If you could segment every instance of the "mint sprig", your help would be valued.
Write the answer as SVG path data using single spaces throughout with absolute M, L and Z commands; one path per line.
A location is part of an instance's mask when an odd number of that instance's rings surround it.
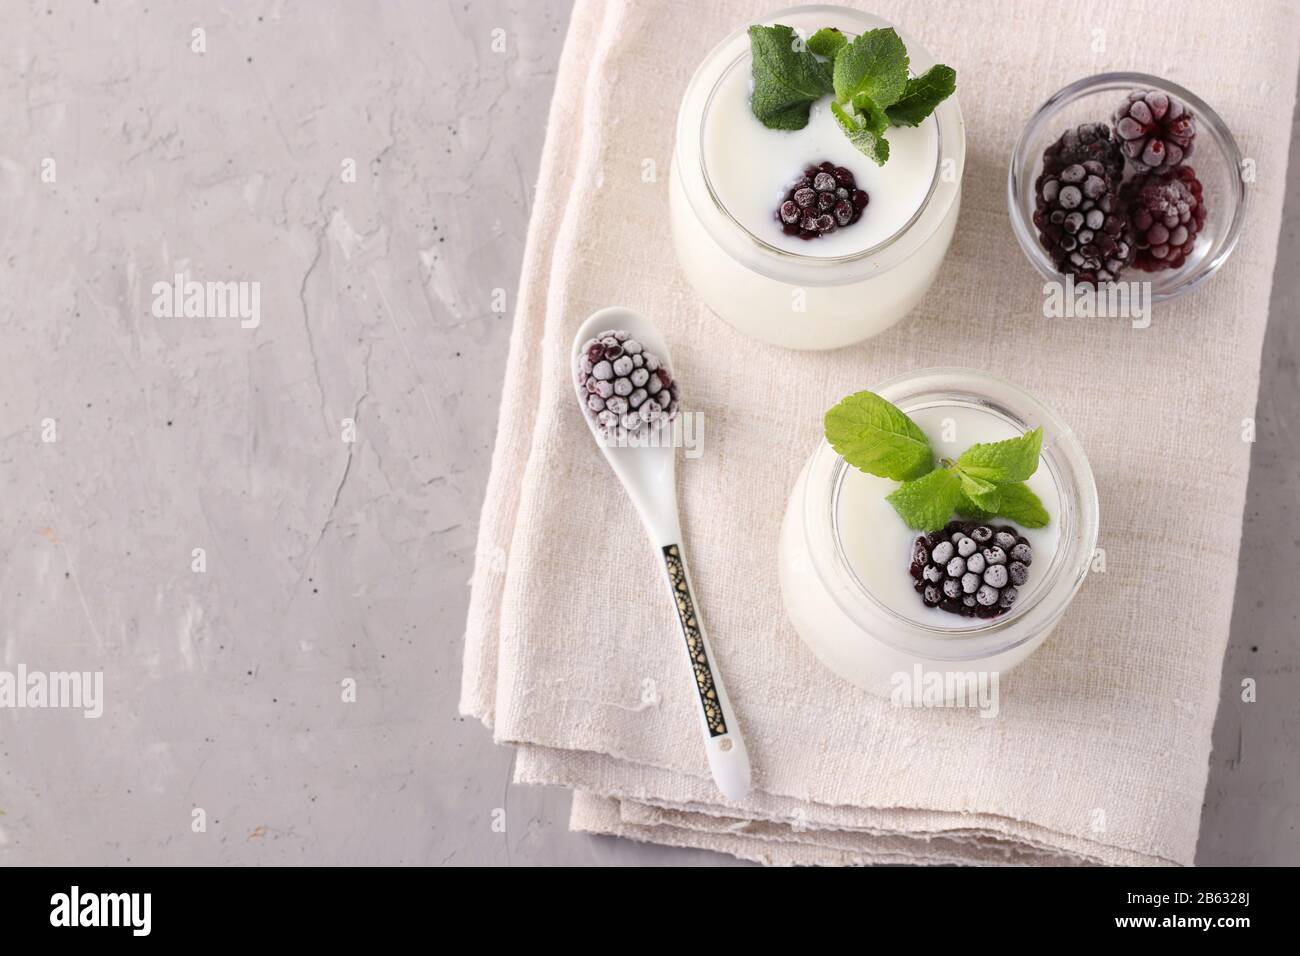
M 824 429 L 827 441 L 849 464 L 874 475 L 901 481 L 918 478 L 934 468 L 934 458 L 927 436 L 909 417 L 891 403 L 868 391 L 863 391 L 847 397 L 827 412 L 824 418 Z
M 955 472 L 948 468 L 938 468 L 917 479 L 904 482 L 886 498 L 911 529 L 927 531 L 943 527 L 951 518 L 961 499 L 962 493 L 962 484 Z
M 849 41 L 841 31 L 833 27 L 821 29 L 808 39 L 806 46 L 811 52 L 824 59 L 833 61 L 840 51 Z
M 856 95 L 864 93 L 883 109 L 898 101 L 903 94 L 908 78 L 909 56 L 901 39 L 892 27 L 869 31 L 860 35 L 838 51 L 833 64 L 833 84 L 837 100 L 842 104 L 851 102 Z
M 886 498 L 907 525 L 915 530 L 930 531 L 943 527 L 955 512 L 980 521 L 1001 517 L 1029 528 L 1043 527 L 1050 522 L 1050 514 L 1024 482 L 1036 471 L 1041 456 L 1042 428 L 1036 428 L 1016 438 L 998 442 L 972 445 L 955 462 L 944 460 L 937 468 L 927 435 L 900 409 L 872 392 L 863 391 L 847 397 L 825 414 L 824 427 L 827 442 L 850 464 L 867 473 L 903 482 Z
M 997 484 L 1024 481 L 1036 470 L 1041 451 L 1042 429 L 1036 428 L 1020 437 L 999 442 L 973 445 L 960 456 L 956 464 L 958 469 L 974 478 Z
M 837 101 L 832 101 L 831 108 L 832 113 L 854 147 L 880 165 L 887 162 L 889 154 L 889 144 L 883 133 L 888 124 L 887 117 L 864 94 L 862 98 L 863 107 L 860 113 L 851 103 L 848 110 Z
M 919 77 L 910 77 L 907 49 L 895 30 L 889 27 L 865 32 L 851 41 L 835 27 L 818 30 L 804 43 L 789 26 L 778 25 L 749 27 L 754 79 L 751 108 L 755 116 L 769 128 L 797 131 L 807 125 L 812 104 L 823 96 L 832 94 L 831 112 L 856 149 L 881 166 L 889 159 L 889 144 L 884 135 L 889 126 L 918 126 L 955 90 L 956 74 L 950 67 L 938 64 Z
M 886 109 L 891 123 L 896 126 L 916 127 L 931 114 L 943 100 L 955 92 L 956 72 L 946 65 L 938 64 L 919 77 L 909 78 L 902 96 Z
M 1050 522 L 1050 515 L 1036 494 L 1023 483 L 1010 483 L 999 488 L 996 506 L 991 509 L 984 508 L 964 495 L 959 501 L 956 510 L 961 516 L 977 520 L 989 520 L 996 517 L 1004 518 L 1028 528 L 1044 527 Z
M 811 104 L 833 91 L 829 64 L 819 59 L 807 49 L 792 28 L 779 24 L 769 27 L 751 26 L 748 31 L 751 43 L 753 86 L 751 108 L 755 116 L 769 128 L 789 130 L 801 129 L 807 126 Z
M 991 510 L 996 510 L 998 506 L 998 486 L 993 482 L 970 475 L 958 467 L 952 469 L 959 479 L 962 491 L 967 497 L 978 505 Z

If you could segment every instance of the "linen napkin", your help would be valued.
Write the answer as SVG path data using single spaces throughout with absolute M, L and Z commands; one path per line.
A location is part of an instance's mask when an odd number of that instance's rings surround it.
M 769 12 L 770 2 L 577 2 L 560 63 L 515 317 L 493 464 L 481 520 L 465 648 L 461 710 L 493 728 L 496 741 L 517 747 L 516 780 L 573 788 L 573 829 L 710 849 L 771 863 L 1054 863 L 1189 864 L 1193 858 L 1234 589 L 1250 448 L 1242 424 L 1254 414 L 1260 355 L 1278 234 L 1300 40 L 1300 10 L 1285 0 L 1239 5 L 1203 0 L 1182 3 L 874 0 L 871 10 L 907 30 L 956 71 L 969 143 L 957 238 L 933 289 L 908 319 L 864 345 L 827 353 L 792 353 L 747 340 L 706 310 L 679 273 L 670 242 L 666 190 L 678 102 L 693 69 L 726 33 Z M 966 710 L 904 710 L 862 692 L 823 669 L 786 623 L 775 570 L 779 523 L 796 474 L 819 440 L 822 413 L 841 397 L 902 372 L 933 365 L 967 365 L 1013 379 L 1057 409 L 1079 434 L 1097 476 L 1105 570 L 1090 577 L 1050 640 L 1002 682 L 1000 715 L 991 721 Z M 1042 284 L 1013 239 L 1004 198 L 1007 161 L 1022 124 L 1049 93 L 1079 77 L 1116 68 L 1154 73 L 1194 89 L 1225 118 L 1257 173 L 1240 247 L 1219 274 L 1194 293 L 1156 307 L 1152 327 L 1135 330 L 1126 319 L 1044 319 Z M 673 611 L 633 509 L 589 436 L 571 391 L 568 350 L 578 324 L 597 307 L 622 303 L 654 319 L 669 339 L 686 409 L 703 415 L 700 457 L 678 459 L 680 505 L 697 597 L 751 753 L 755 791 L 743 804 L 725 802 L 709 779 Z

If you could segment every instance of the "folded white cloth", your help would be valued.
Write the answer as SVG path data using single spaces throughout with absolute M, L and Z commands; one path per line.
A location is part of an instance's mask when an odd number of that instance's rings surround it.
M 696 64 L 723 35 L 769 10 L 754 0 L 699 3 L 578 1 L 560 64 L 515 320 L 493 467 L 484 505 L 466 639 L 461 710 L 493 726 L 498 742 L 518 746 L 517 780 L 574 788 L 573 828 L 720 851 L 772 863 L 1191 863 L 1195 847 L 1234 589 L 1249 455 L 1241 424 L 1255 413 L 1259 359 L 1278 233 L 1300 42 L 1300 12 L 1294 2 L 1089 3 L 875 1 L 872 11 L 901 25 L 957 70 L 969 147 L 958 235 L 935 287 L 909 319 L 864 346 L 827 353 L 791 353 L 743 339 L 705 309 L 679 274 L 670 243 L 666 192 L 677 102 Z M 1106 572 L 1092 575 L 1048 643 L 1004 681 L 997 720 L 957 710 L 901 711 L 829 674 L 793 634 L 780 603 L 775 559 L 779 524 L 795 475 L 818 441 L 823 411 L 844 395 L 904 371 L 931 365 L 967 365 L 1014 379 L 1060 411 L 1082 437 L 1099 484 Z M 1156 308 L 1153 327 L 1135 331 L 1127 320 L 1043 319 L 1041 281 L 1015 245 L 1005 205 L 1006 162 L 1022 124 L 1047 94 L 1078 77 L 1111 69 L 1151 71 L 1192 88 L 1223 115 L 1258 172 L 1242 243 L 1222 272 L 1196 293 Z M 753 760 L 755 791 L 742 805 L 725 803 L 709 779 L 673 613 L 633 509 L 590 438 L 573 397 L 567 352 L 578 324 L 595 308 L 621 303 L 654 318 L 670 341 L 686 408 L 704 414 L 703 454 L 679 465 L 682 516 L 699 600 Z

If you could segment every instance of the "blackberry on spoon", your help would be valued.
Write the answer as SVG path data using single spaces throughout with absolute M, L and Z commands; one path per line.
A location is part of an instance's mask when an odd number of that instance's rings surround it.
M 670 372 L 660 359 L 626 331 L 610 329 L 597 334 L 583 343 L 577 371 L 578 386 L 586 391 L 586 410 L 595 420 L 604 434 L 608 435 L 621 428 L 630 434 L 637 434 L 659 420 L 670 421 L 678 412 L 678 388 Z

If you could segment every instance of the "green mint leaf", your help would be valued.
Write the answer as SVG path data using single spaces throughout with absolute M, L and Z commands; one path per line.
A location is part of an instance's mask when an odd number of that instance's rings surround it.
M 883 136 L 889 125 L 889 121 L 886 111 L 881 108 L 865 93 L 859 93 L 854 96 L 852 103 L 854 116 L 860 126 L 871 131 L 878 136 Z
M 851 103 L 857 94 L 865 92 L 882 110 L 897 102 L 904 93 L 907 84 L 909 58 L 903 41 L 891 27 L 864 32 L 839 52 L 834 61 L 833 82 L 836 98 L 842 103 Z
M 1050 522 L 1050 515 L 1035 494 L 1024 483 L 1014 483 L 998 486 L 995 506 L 981 498 L 980 504 L 963 493 L 955 509 L 962 516 L 973 520 L 988 521 L 1000 517 L 1028 528 L 1042 527 Z
M 887 162 L 889 155 L 889 144 L 881 133 L 866 125 L 875 121 L 871 112 L 859 114 L 849 113 L 838 101 L 831 101 L 831 112 L 854 147 L 881 167 Z
M 1017 438 L 999 442 L 973 445 L 962 454 L 956 463 L 957 467 L 964 475 L 996 484 L 1024 481 L 1036 471 L 1039 461 L 1043 434 L 1040 426 Z
M 808 39 L 807 48 L 814 53 L 829 60 L 833 60 L 840 50 L 848 44 L 848 40 L 841 31 L 832 27 L 819 30 Z
M 985 521 L 996 517 L 996 510 L 992 510 L 979 506 L 966 494 L 962 492 L 956 507 L 957 513 L 963 517 L 975 520 Z M 1000 507 L 1001 502 L 1000 496 L 997 503 Z
M 809 123 L 810 104 L 806 102 L 790 104 L 783 109 L 775 110 L 759 117 L 766 127 L 772 129 L 792 131 L 803 129 Z
M 751 111 L 768 128 L 792 130 L 805 128 L 812 103 L 833 91 L 830 65 L 820 61 L 808 51 L 790 27 L 778 24 L 773 26 L 751 26 L 748 31 L 751 44 L 753 83 Z
M 1001 504 L 998 510 L 999 516 L 1015 522 L 1026 528 L 1037 528 L 1045 526 L 1050 522 L 1050 515 L 1036 494 L 1024 483 L 1012 483 L 1000 487 Z
M 907 525 L 914 530 L 929 531 L 943 527 L 951 517 L 961 497 L 961 483 L 954 470 L 940 468 L 914 480 L 906 481 L 886 498 Z
M 887 401 L 867 390 L 848 396 L 827 412 L 824 419 L 825 438 L 834 450 L 851 465 L 867 473 L 899 481 L 919 478 L 933 468 L 934 459 L 927 436 L 907 415 Z
M 987 507 L 984 500 L 973 500 L 964 494 L 957 504 L 957 510 L 961 515 L 975 520 L 1006 519 L 1027 528 L 1040 528 L 1050 523 L 1050 516 L 1039 498 L 1024 483 L 1010 483 L 998 487 L 996 507 Z
M 998 495 L 998 485 L 985 479 L 973 476 L 957 468 L 963 494 L 981 508 L 990 511 L 996 511 L 1000 502 Z
M 949 66 L 938 64 L 919 77 L 908 79 L 901 97 L 887 108 L 888 118 L 893 125 L 915 127 L 927 118 L 942 101 L 955 92 L 956 74 Z

